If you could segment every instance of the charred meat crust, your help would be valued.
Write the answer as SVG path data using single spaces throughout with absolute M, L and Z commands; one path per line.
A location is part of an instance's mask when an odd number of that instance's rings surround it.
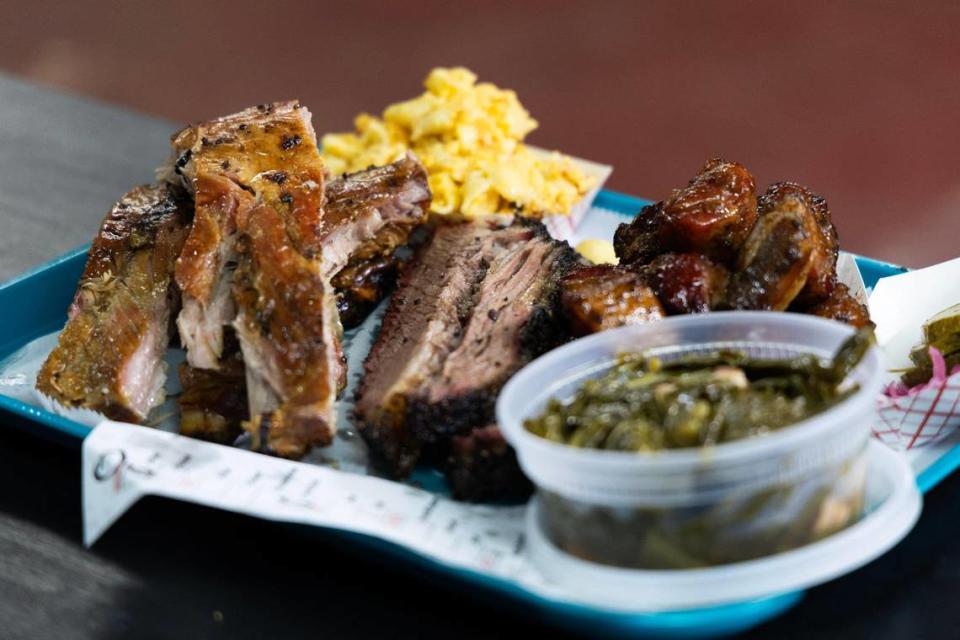
M 644 265 L 663 252 L 658 239 L 658 234 L 663 203 L 660 202 L 643 207 L 631 222 L 618 225 L 614 235 L 614 248 L 621 265 Z
M 512 375 L 528 362 L 557 345 L 568 335 L 560 311 L 561 280 L 579 259 L 567 244 L 550 239 L 541 225 L 531 227 L 525 224 L 533 233 L 525 238 L 519 238 L 493 259 L 482 281 L 469 320 L 463 325 L 463 341 L 448 357 L 441 374 L 430 381 L 426 389 L 411 400 L 408 411 L 408 419 L 419 439 L 429 442 L 491 422 L 496 398 L 500 389 Z
M 521 501 L 527 499 L 533 491 L 533 485 L 520 468 L 514 451 L 504 439 L 496 424 L 474 429 L 466 435 L 456 436 L 451 439 L 445 465 L 445 474 L 455 499 L 471 501 L 502 500 Z

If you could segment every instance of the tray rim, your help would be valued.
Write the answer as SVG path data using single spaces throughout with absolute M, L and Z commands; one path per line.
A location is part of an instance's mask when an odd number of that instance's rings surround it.
M 599 624 L 609 633 L 653 634 L 661 637 L 668 636 L 687 637 L 733 633 L 751 628 L 790 609 L 802 599 L 805 591 L 795 591 L 743 602 L 730 603 L 707 608 L 649 613 L 631 613 L 610 610 L 553 599 L 533 593 L 512 582 L 470 570 L 453 567 L 420 555 L 404 547 L 372 536 L 323 527 L 314 527 L 334 539 L 348 540 L 351 546 L 360 545 L 379 552 L 412 567 L 427 569 L 438 578 L 453 576 L 463 585 L 481 586 L 489 596 L 506 596 L 512 606 L 533 605 L 550 623 L 564 622 L 595 633 Z M 79 448 L 91 428 L 0 393 L 0 414 L 20 419 L 21 423 L 4 419 L 3 426 L 11 426 Z M 48 275 L 52 269 L 63 269 L 82 259 L 88 251 L 89 242 L 0 284 L 0 300 L 32 285 L 34 280 Z M 629 220 L 651 201 L 613 190 L 600 190 L 590 207 L 613 212 Z M 924 493 L 936 485 L 960 465 L 960 444 L 943 455 L 917 478 L 918 487 Z M 0 323 L 0 359 L 5 357 L 27 342 L 56 328 L 56 323 L 19 333 L 13 337 L 2 334 L 10 328 Z M 858 265 L 877 273 L 889 274 L 907 270 L 903 267 L 856 255 Z

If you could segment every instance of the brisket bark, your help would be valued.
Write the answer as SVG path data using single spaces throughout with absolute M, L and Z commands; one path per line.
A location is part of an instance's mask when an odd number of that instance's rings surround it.
M 520 468 L 514 451 L 509 445 L 496 425 L 475 428 L 467 434 L 451 437 L 450 450 L 446 463 L 446 476 L 453 496 L 459 500 L 475 501 L 496 500 L 524 500 L 532 493 L 533 485 Z

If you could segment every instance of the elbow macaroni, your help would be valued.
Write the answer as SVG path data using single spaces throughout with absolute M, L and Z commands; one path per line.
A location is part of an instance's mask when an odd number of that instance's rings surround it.
M 512 91 L 500 89 L 489 83 L 477 83 L 475 74 L 464 68 L 440 68 L 432 70 L 424 83 L 427 91 L 417 98 L 390 105 L 381 118 L 362 113 L 354 120 L 355 132 L 325 135 L 322 139 L 322 153 L 331 172 L 339 174 L 395 161 L 409 149 L 418 156 L 428 172 L 433 196 L 431 211 L 443 215 L 461 215 L 469 219 L 487 215 L 517 213 L 532 217 L 554 214 L 568 214 L 574 204 L 594 186 L 594 179 L 578 169 L 569 158 L 556 153 L 546 157 L 536 157 L 522 142 L 526 135 L 538 126 Z

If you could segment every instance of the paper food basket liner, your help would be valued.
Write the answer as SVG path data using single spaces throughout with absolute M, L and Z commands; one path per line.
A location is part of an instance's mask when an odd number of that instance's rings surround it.
M 579 201 L 572 207 L 569 215 L 551 215 L 543 217 L 543 222 L 550 234 L 557 239 L 572 242 L 576 235 L 577 229 L 590 209 L 593 202 L 612 172 L 612 167 L 582 159 L 568 156 L 576 167 L 586 175 L 595 179 L 594 187 Z M 549 151 L 528 145 L 529 151 L 535 156 L 541 158 L 548 158 L 553 154 Z

